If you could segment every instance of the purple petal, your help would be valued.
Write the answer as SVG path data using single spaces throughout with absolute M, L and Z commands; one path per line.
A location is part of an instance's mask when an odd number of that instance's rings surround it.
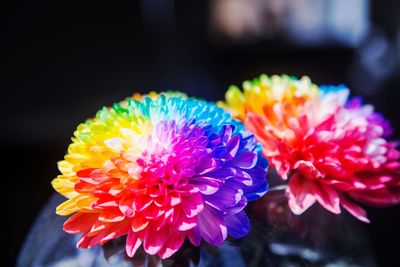
M 212 245 L 218 246 L 223 243 L 227 236 L 227 229 L 223 220 L 223 215 L 218 211 L 206 205 L 202 212 L 198 216 L 198 229 L 203 239 L 207 242 Z
M 207 146 L 208 142 L 209 142 L 209 138 L 206 136 L 202 136 L 198 138 L 198 146 Z
M 225 218 L 225 222 L 227 226 L 228 232 L 228 234 L 235 238 L 241 238 L 247 235 L 250 229 L 250 223 L 248 218 L 245 212 L 243 211 L 242 211 L 234 215 L 227 215 Z
M 190 183 L 194 185 L 199 189 L 202 194 L 209 195 L 213 194 L 218 191 L 219 188 L 221 183 L 222 183 L 221 180 L 216 179 L 211 177 L 199 176 L 201 177 L 197 177 L 191 178 Z
M 189 241 L 195 246 L 199 246 L 201 242 L 201 237 L 198 226 L 189 231 L 188 236 Z
M 233 215 L 240 212 L 241 211 L 245 208 L 248 202 L 247 199 L 247 197 L 243 195 L 240 201 L 233 207 L 228 210 L 227 209 L 227 214 Z
M 236 156 L 236 154 L 238 151 L 240 143 L 240 137 L 236 135 L 235 135 L 227 142 L 226 147 L 226 153 L 225 158 L 228 160 L 230 160 Z
M 214 134 L 210 136 L 209 139 L 209 145 L 214 146 L 218 145 L 220 143 L 221 139 L 219 135 L 215 134 Z
M 223 212 L 226 212 L 226 210 L 233 207 L 241 200 L 243 193 L 242 189 L 237 189 L 233 187 L 224 185 L 224 186 L 219 188 L 218 192 L 212 195 L 203 195 L 203 200 L 204 198 L 205 203 Z
M 240 145 L 239 150 L 246 150 L 253 151 L 257 144 L 257 142 L 255 136 L 249 132 L 245 131 L 241 134 L 242 136 Z
M 243 152 L 239 154 L 228 163 L 232 166 L 233 166 L 245 169 L 250 169 L 254 167 L 256 165 L 257 161 L 257 156 L 258 156 L 256 152 L 252 152 L 248 151 L 247 152 Z
M 234 168 L 228 168 L 224 167 L 226 168 L 221 168 L 207 174 L 207 176 L 220 178 L 224 180 L 225 179 L 229 177 L 235 176 L 237 173 L 236 169 Z
M 236 182 L 237 181 L 243 184 L 244 185 L 249 187 L 253 185 L 253 178 L 246 172 L 239 169 L 237 170 L 237 174 L 234 178 Z
M 199 166 L 197 166 L 196 171 L 196 172 L 198 175 L 202 175 L 206 173 L 210 172 L 216 169 L 217 167 L 217 163 L 215 159 L 213 158 L 206 158 L 202 160 Z
M 252 178 L 253 185 L 247 187 L 243 187 L 245 194 L 248 198 L 249 200 L 253 200 L 256 199 L 265 194 L 268 189 L 268 184 L 266 184 L 266 171 L 263 167 L 255 166 L 257 167 L 247 170 L 246 169 L 246 173 L 250 175 Z
M 217 158 L 221 158 L 225 156 L 227 152 L 227 147 L 223 145 L 219 146 L 213 147 L 213 157 Z
M 226 142 L 225 143 L 231 138 L 233 131 L 233 126 L 229 125 L 225 125 L 222 130 L 221 134 L 222 140 L 222 142 Z

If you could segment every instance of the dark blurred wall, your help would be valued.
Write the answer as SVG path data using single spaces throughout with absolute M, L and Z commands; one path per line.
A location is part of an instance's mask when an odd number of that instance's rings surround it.
M 2 193 L 4 233 L 1 239 L 6 245 L 5 267 L 13 262 L 23 239 L 40 208 L 52 192 L 50 181 L 58 174 L 56 162 L 62 159 L 75 127 L 104 105 L 110 105 L 136 92 L 160 91 L 171 89 L 184 91 L 193 96 L 215 100 L 223 98 L 224 92 L 231 83 L 239 84 L 262 73 L 273 74 L 285 73 L 298 76 L 309 75 L 315 83 L 347 83 L 359 94 L 363 95 L 393 122 L 399 138 L 400 126 L 398 118 L 399 106 L 397 102 L 400 95 L 398 69 L 380 79 L 372 93 L 364 94 L 363 87 L 353 80 L 349 68 L 360 58 L 357 48 L 338 45 L 298 46 L 282 39 L 273 40 L 263 39 L 248 43 L 232 44 L 227 40 L 223 42 L 214 40 L 210 22 L 210 1 L 173 1 L 169 4 L 154 0 L 150 1 L 152 5 L 143 1 L 108 1 L 104 3 L 97 1 L 22 1 L 6 2 L 2 12 L 1 49 L 5 70 L 1 84 L 2 97 L 0 143 L 2 159 L 2 178 L 5 182 Z M 382 266 L 395 266 L 400 235 L 400 206 L 382 209 L 368 209 L 372 225 L 359 225 L 366 228 L 371 235 L 377 258 Z M 380 2 L 374 1 L 371 6 L 372 21 L 390 35 L 390 40 L 395 40 L 399 33 L 398 18 L 400 8 L 391 8 L 395 1 Z

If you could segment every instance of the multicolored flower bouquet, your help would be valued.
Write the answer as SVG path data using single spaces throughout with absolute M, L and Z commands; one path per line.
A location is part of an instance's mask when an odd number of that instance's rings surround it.
M 132 258 L 140 247 L 149 255 L 157 255 L 162 259 L 169 258 L 178 251 L 186 240 L 196 247 L 204 243 L 218 247 L 230 236 L 234 239 L 244 238 L 251 230 L 246 205 L 262 205 L 269 198 L 260 198 L 269 191 L 267 175 L 275 171 L 281 179 L 279 188 L 284 190 L 290 210 L 299 216 L 317 202 L 328 211 L 337 214 L 341 213 L 341 207 L 360 220 L 369 222 L 362 205 L 386 206 L 400 202 L 400 153 L 397 149 L 397 143 L 389 139 L 392 132 L 389 122 L 373 110 L 372 106 L 363 104 L 361 98 L 349 98 L 349 90 L 343 86 L 317 86 L 306 77 L 299 79 L 287 76 L 263 76 L 243 83 L 243 91 L 233 85 L 226 93 L 226 101 L 216 104 L 192 98 L 177 92 L 133 96 L 109 108 L 103 108 L 93 118 L 78 126 L 64 160 L 58 163 L 61 174 L 52 183 L 54 189 L 68 199 L 57 207 L 57 215 L 72 215 L 63 225 L 67 233 L 82 235 L 76 247 L 89 248 L 123 238 L 127 256 Z

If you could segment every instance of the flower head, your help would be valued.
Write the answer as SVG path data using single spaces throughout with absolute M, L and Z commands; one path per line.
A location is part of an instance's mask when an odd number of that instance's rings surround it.
M 288 76 L 269 76 L 263 75 L 258 79 L 243 83 L 243 92 L 233 85 L 226 94 L 226 107 L 230 109 L 234 116 L 244 121 L 246 128 L 254 133 L 263 147 L 263 152 L 283 180 L 289 180 L 286 194 L 291 210 L 296 214 L 301 214 L 316 202 L 333 213 L 341 213 L 341 206 L 362 221 L 368 221 L 364 210 L 355 202 L 378 206 L 394 204 L 400 202 L 400 191 L 399 152 L 396 148 L 396 143 L 388 140 L 391 130 L 389 122 L 373 110 L 372 105 L 363 105 L 360 98 L 349 98 L 349 90 L 343 86 L 331 86 L 319 87 L 311 83 L 310 78 L 304 77 L 299 80 Z
M 95 117 L 78 126 L 64 160 L 59 163 L 59 168 L 62 174 L 52 181 L 53 188 L 69 199 L 57 207 L 57 214 L 64 215 L 74 214 L 64 223 L 64 230 L 69 233 L 83 233 L 77 247 L 89 248 L 126 234 L 126 251 L 131 258 L 142 244 L 146 252 L 152 255 L 156 254 L 165 259 L 177 251 L 187 237 L 193 245 L 198 246 L 202 239 L 213 245 L 220 245 L 229 234 L 234 237 L 242 237 L 249 232 L 249 221 L 243 209 L 249 201 L 259 198 L 267 192 L 266 175 L 267 161 L 261 155 L 261 147 L 256 141 L 254 136 L 245 130 L 240 121 L 233 120 L 229 114 L 214 104 L 173 93 L 129 98 L 111 108 L 104 108 L 97 113 Z

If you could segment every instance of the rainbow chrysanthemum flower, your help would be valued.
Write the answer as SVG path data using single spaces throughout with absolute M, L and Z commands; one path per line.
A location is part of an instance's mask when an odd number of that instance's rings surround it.
M 89 248 L 126 234 L 126 252 L 131 258 L 142 244 L 146 252 L 152 255 L 156 254 L 165 259 L 177 251 L 187 237 L 193 245 L 198 246 L 202 239 L 213 245 L 220 245 L 227 238 L 227 234 L 237 238 L 245 236 L 249 230 L 249 221 L 243 209 L 249 201 L 257 199 L 267 192 L 266 176 L 267 160 L 261 156 L 261 147 L 256 141 L 254 136 L 245 130 L 240 121 L 232 119 L 230 115 L 221 108 L 214 104 L 173 93 L 129 98 L 111 108 L 104 108 L 97 113 L 95 117 L 78 126 L 64 161 L 59 162 L 59 168 L 62 174 L 52 181 L 53 188 L 69 199 L 57 207 L 57 214 L 62 215 L 74 214 L 64 223 L 64 230 L 70 234 L 83 233 L 77 245 L 82 248 Z
M 357 203 L 382 206 L 400 202 L 400 191 L 399 152 L 396 148 L 397 144 L 388 140 L 391 131 L 390 124 L 380 114 L 375 113 L 371 105 L 363 105 L 360 98 L 349 98 L 349 90 L 343 86 L 331 86 L 319 87 L 311 82 L 309 78 L 305 77 L 298 79 L 287 76 L 269 76 L 263 75 L 259 79 L 244 82 L 242 91 L 233 85 L 226 93 L 226 103 L 222 103 L 226 108 L 230 109 L 234 117 L 240 118 L 245 124 L 246 128 L 254 133 L 263 147 L 263 153 L 269 160 L 283 180 L 289 180 L 286 193 L 291 210 L 296 214 L 301 214 L 317 201 L 326 209 L 337 214 L 341 212 L 340 205 L 362 221 L 368 222 L 365 211 Z

